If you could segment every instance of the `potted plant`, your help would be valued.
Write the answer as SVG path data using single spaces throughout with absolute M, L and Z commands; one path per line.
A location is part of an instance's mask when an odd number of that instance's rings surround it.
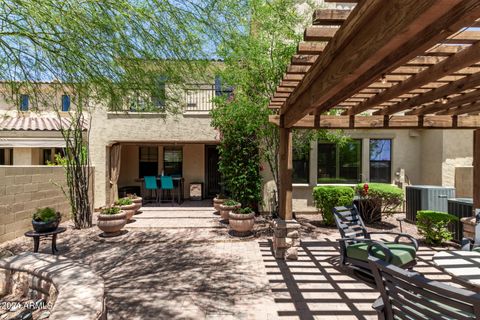
M 142 197 L 140 197 L 135 194 L 127 194 L 127 197 L 132 200 L 132 201 L 135 205 L 135 213 L 136 215 L 142 206 L 143 201 Z
M 137 206 L 138 205 L 134 204 L 133 200 L 127 197 L 125 198 L 121 198 L 115 202 L 115 205 L 121 207 L 119 208 L 123 211 L 125 211 L 127 218 L 127 220 L 131 220 L 136 211 Z
M 35 232 L 40 233 L 44 233 L 51 232 L 57 229 L 61 219 L 60 213 L 49 207 L 44 208 L 40 208 L 33 214 L 32 219 L 32 225 Z
M 240 234 L 250 233 L 252 231 L 254 224 L 254 220 L 255 212 L 249 206 L 244 208 L 238 208 L 229 213 L 229 224 L 231 229 Z
M 217 194 L 217 195 L 213 200 L 214 207 L 217 212 L 220 212 L 220 205 L 224 203 L 227 199 L 226 198 L 223 194 Z
M 98 216 L 97 226 L 101 230 L 106 234 L 110 236 L 114 235 L 120 232 L 125 225 L 127 221 L 127 216 L 125 211 L 123 211 L 118 207 L 113 207 L 103 208 Z
M 228 222 L 229 218 L 229 213 L 233 210 L 241 207 L 241 204 L 234 200 L 226 200 L 224 203 L 219 206 L 220 210 L 220 214 L 222 219 Z

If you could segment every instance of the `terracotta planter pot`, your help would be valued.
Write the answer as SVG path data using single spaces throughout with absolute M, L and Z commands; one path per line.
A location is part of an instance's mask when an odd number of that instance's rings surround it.
M 135 206 L 135 214 L 139 211 L 142 206 L 143 202 L 142 203 L 143 199 L 141 197 L 137 197 L 135 198 L 131 198 L 131 199 L 133 202 Z
M 122 211 L 121 210 L 119 214 L 109 215 L 99 214 L 98 217 L 97 225 L 100 230 L 107 234 L 112 234 L 119 233 L 121 230 L 125 225 L 127 221 L 127 217 L 126 212 Z
M 228 221 L 229 219 L 229 214 L 232 210 L 237 209 L 241 207 L 241 204 L 239 204 L 235 206 L 226 206 L 222 204 L 218 207 L 220 208 L 220 213 L 222 220 L 224 220 Z
M 126 213 L 127 220 L 131 220 L 136 211 L 136 209 L 137 205 L 134 203 L 130 205 L 128 205 L 120 206 L 120 209 Z
M 229 215 L 229 224 L 231 229 L 239 233 L 245 233 L 250 232 L 253 230 L 255 213 L 254 212 L 247 214 L 240 214 L 232 212 L 230 212 Z
M 215 210 L 219 212 L 220 210 L 220 205 L 222 205 L 226 200 L 227 199 L 219 198 L 214 198 L 213 201 L 214 206 Z

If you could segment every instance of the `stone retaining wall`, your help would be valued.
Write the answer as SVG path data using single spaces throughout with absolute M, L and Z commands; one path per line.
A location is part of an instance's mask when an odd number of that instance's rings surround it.
M 0 298 L 10 293 L 14 292 L 19 295 L 36 299 L 42 299 L 51 307 L 49 320 L 105 320 L 107 317 L 104 280 L 96 274 L 87 266 L 76 263 L 67 258 L 35 253 L 24 253 L 0 260 Z
M 32 228 L 31 223 L 31 219 L 32 215 L 37 208 L 44 207 L 51 207 L 62 213 L 62 220 L 66 220 L 70 218 L 70 208 L 68 200 L 64 195 L 59 186 L 66 186 L 65 172 L 63 167 L 44 166 L 0 166 L 0 243 L 19 237 Z

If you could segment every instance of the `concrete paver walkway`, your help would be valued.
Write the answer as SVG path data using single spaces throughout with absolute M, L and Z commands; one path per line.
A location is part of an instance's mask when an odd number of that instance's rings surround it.
M 213 207 L 143 208 L 143 213 L 134 216 L 135 221 L 127 225 L 125 235 L 113 238 L 99 238 L 100 231 L 96 227 L 86 230 L 76 230 L 69 228 L 58 240 L 59 254 L 88 265 L 105 280 L 109 319 L 147 320 L 180 319 L 257 320 L 289 319 L 305 320 L 328 319 L 377 319 L 370 305 L 378 296 L 376 289 L 355 277 L 350 271 L 338 265 L 339 252 L 336 240 L 339 236 L 335 229 L 315 228 L 315 233 L 303 236 L 298 261 L 286 261 L 274 259 L 271 250 L 271 241 L 265 239 L 236 239 L 228 236 L 226 228 L 219 223 L 220 217 L 214 214 Z M 438 249 L 422 247 L 419 252 L 416 270 L 433 279 L 447 281 L 452 279 L 432 265 L 431 258 Z M 16 253 L 33 250 L 28 239 L 20 238 L 0 246 Z M 42 244 L 40 252 L 49 253 L 49 246 Z
M 193 228 L 223 228 L 218 222 L 219 217 L 213 214 L 215 210 L 213 207 L 197 208 L 168 207 L 170 208 L 143 207 L 141 213 L 134 216 L 134 221 L 127 224 L 126 228 L 155 228 L 174 229 Z

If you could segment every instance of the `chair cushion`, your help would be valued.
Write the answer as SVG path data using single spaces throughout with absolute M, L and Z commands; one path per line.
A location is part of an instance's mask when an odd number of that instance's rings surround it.
M 472 251 L 479 252 L 480 254 L 480 247 L 475 247 L 477 248 L 473 248 Z
M 402 266 L 415 260 L 416 256 L 416 252 L 415 248 L 411 245 L 399 243 L 383 243 L 392 251 L 392 259 L 391 263 L 397 266 Z M 350 258 L 359 260 L 367 262 L 368 260 L 367 243 L 355 243 L 357 244 L 348 245 L 346 251 L 348 257 Z M 385 259 L 385 256 L 382 250 L 377 247 L 373 249 L 374 256 L 380 259 Z

